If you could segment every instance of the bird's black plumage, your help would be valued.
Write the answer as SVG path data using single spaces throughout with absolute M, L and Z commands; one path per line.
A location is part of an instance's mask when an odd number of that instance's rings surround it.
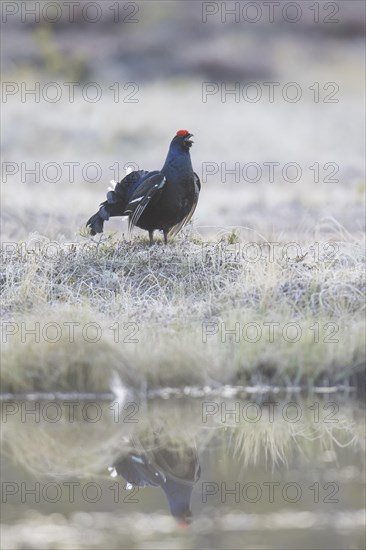
M 136 226 L 149 232 L 150 244 L 153 244 L 153 231 L 158 230 L 163 231 L 165 243 L 168 236 L 175 236 L 192 217 L 196 207 L 201 187 L 200 181 L 197 175 L 193 170 L 190 155 L 191 139 L 192 135 L 186 130 L 179 130 L 170 145 L 167 157 L 161 170 L 149 172 L 144 170 L 135 171 L 130 173 L 116 185 L 114 190 L 108 192 L 106 201 L 101 204 L 98 212 L 91 217 L 86 224 L 90 229 L 92 235 L 102 232 L 104 223 L 112 216 L 129 216 L 129 228 Z
M 160 441 L 156 434 L 156 446 L 152 449 L 147 450 L 139 443 L 133 442 L 135 449 L 119 458 L 110 469 L 111 475 L 121 475 L 130 485 L 142 488 L 148 486 L 161 487 L 165 494 L 168 501 L 171 514 L 182 524 L 187 524 L 191 522 L 192 515 L 191 508 L 191 498 L 194 486 L 199 479 L 201 470 L 195 445 L 187 445 L 182 449 L 166 448 Z

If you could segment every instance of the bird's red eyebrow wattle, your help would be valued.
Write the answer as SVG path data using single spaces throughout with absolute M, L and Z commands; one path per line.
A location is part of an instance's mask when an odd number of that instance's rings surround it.
M 179 136 L 184 136 L 189 134 L 189 131 L 187 130 L 181 130 L 177 131 L 176 135 Z

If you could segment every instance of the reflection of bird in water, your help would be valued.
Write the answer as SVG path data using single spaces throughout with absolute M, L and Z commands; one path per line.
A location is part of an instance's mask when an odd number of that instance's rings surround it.
M 194 445 L 189 445 L 175 449 L 165 446 L 157 439 L 153 449 L 145 449 L 137 440 L 132 440 L 134 450 L 118 459 L 109 470 L 112 476 L 121 475 L 127 482 L 126 488 L 132 486 L 141 487 L 150 486 L 161 487 L 167 498 L 171 513 L 179 522 L 181 526 L 186 526 L 192 521 L 192 515 L 190 502 L 194 486 L 200 476 L 200 466 L 198 460 L 197 450 Z

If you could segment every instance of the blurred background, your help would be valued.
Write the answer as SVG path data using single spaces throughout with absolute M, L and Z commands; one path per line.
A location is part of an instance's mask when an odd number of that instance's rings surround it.
M 310 230 L 323 217 L 332 217 L 352 231 L 363 229 L 363 201 L 365 186 L 363 167 L 364 145 L 364 48 L 365 4 L 361 1 L 280 3 L 277 7 L 264 2 L 177 2 L 173 1 L 119 2 L 88 2 L 83 0 L 69 5 L 62 2 L 4 2 L 2 27 L 3 109 L 2 137 L 3 153 L 3 232 L 7 238 L 24 238 L 33 230 L 54 238 L 76 238 L 79 229 L 104 197 L 109 180 L 123 177 L 125 164 L 147 169 L 161 168 L 170 141 L 178 129 L 187 128 L 196 135 L 191 159 L 204 185 L 195 218 L 196 229 L 213 235 L 226 226 L 249 226 L 267 237 L 286 231 L 295 234 Z M 120 231 L 127 227 L 114 219 L 106 228 Z

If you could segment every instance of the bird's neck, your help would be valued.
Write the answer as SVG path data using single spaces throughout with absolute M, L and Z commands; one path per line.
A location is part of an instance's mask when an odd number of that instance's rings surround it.
M 176 168 L 188 170 L 193 171 L 189 150 L 185 151 L 180 148 L 171 147 L 169 151 L 163 167 L 161 171 L 163 173 L 172 169 L 176 169 Z

